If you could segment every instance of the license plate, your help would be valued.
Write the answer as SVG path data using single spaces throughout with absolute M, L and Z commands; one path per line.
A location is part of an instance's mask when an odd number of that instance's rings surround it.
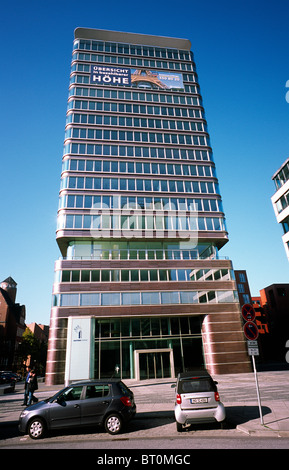
M 191 404 L 203 403 L 207 403 L 208 402 L 208 398 L 195 398 L 190 400 Z

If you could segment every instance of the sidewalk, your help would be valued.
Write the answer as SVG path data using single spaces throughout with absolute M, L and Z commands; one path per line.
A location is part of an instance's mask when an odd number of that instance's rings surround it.
M 257 399 L 251 400 L 240 400 L 236 401 L 222 400 L 226 408 L 227 420 L 225 427 L 228 433 L 231 428 L 252 436 L 275 437 L 289 437 L 289 395 L 285 400 L 281 399 L 261 401 L 262 406 L 263 426 L 261 423 Z M 151 381 L 147 383 L 132 381 L 125 381 L 128 386 L 134 391 L 137 408 L 137 414 L 135 419 L 141 420 L 164 419 L 169 423 L 174 423 L 174 401 L 172 398 L 171 383 L 155 383 Z M 0 427 L 18 422 L 19 416 L 24 407 L 22 406 L 23 396 L 23 384 L 17 384 L 14 393 L 0 395 Z M 40 382 L 39 388 L 35 394 L 39 399 L 47 398 L 63 387 L 61 385 L 55 386 L 48 386 Z M 155 385 L 159 385 L 164 392 L 162 403 L 152 403 L 156 390 Z M 230 376 L 230 382 L 233 383 L 234 377 Z M 218 434 L 222 435 L 222 429 L 220 429 Z M 142 403 L 143 400 L 151 402 L 149 403 Z M 171 426 L 168 426 L 168 433 L 171 428 Z M 237 377 L 236 382 L 240 379 Z
M 250 403 L 245 402 L 235 403 L 225 403 L 227 418 L 225 429 L 232 428 L 252 436 L 265 437 L 289 437 L 289 400 L 287 403 L 283 402 L 278 402 L 262 403 L 263 425 L 261 423 L 258 406 L 256 402 Z M 170 404 L 142 404 L 137 406 L 137 417 L 142 419 L 165 418 L 170 418 L 174 420 L 174 406 Z M 222 434 L 222 429 L 219 433 Z

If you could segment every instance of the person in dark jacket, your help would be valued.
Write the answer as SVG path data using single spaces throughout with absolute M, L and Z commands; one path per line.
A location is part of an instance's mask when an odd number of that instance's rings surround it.
M 32 368 L 28 367 L 26 368 L 27 374 L 25 379 L 24 392 L 24 400 L 22 405 L 27 406 L 28 395 L 29 395 L 28 385 L 31 369 Z
M 33 395 L 35 391 L 36 390 L 38 389 L 38 385 L 37 378 L 35 370 L 31 370 L 30 375 L 28 381 L 28 393 L 29 391 L 28 400 L 28 406 L 31 405 L 32 401 L 36 402 L 39 400 Z

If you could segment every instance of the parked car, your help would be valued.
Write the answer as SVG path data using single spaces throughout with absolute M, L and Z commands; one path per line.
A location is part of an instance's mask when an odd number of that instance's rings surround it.
M 0 384 L 9 384 L 14 388 L 17 381 L 17 379 L 14 373 L 6 371 L 1 371 L 0 374 Z
M 77 382 L 70 385 L 61 390 L 53 396 L 28 407 L 21 413 L 19 421 L 19 432 L 27 434 L 33 439 L 39 439 L 49 430 L 77 427 L 81 427 L 99 425 L 103 425 L 106 431 L 111 434 L 117 434 L 121 432 L 123 428 L 136 413 L 136 407 L 133 393 L 120 379 L 112 379 L 108 380 L 93 380 Z
M 224 405 L 221 403 L 219 394 L 217 388 L 217 382 L 215 382 L 207 371 L 190 371 L 192 372 L 179 373 L 177 379 L 177 384 L 175 385 L 176 389 L 175 417 L 178 432 L 181 432 L 185 426 L 196 423 L 201 423 L 218 422 L 223 423 L 226 417 Z
M 11 372 L 11 374 L 16 380 L 18 382 L 22 380 L 22 376 L 21 375 L 17 373 Z

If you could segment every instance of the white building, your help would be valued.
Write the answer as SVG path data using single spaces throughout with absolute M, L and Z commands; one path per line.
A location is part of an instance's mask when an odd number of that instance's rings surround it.
M 272 178 L 275 184 L 276 190 L 275 194 L 271 198 L 276 217 L 278 223 L 282 224 L 283 231 L 284 233 L 282 237 L 287 257 L 289 260 L 289 157 L 277 171 Z

